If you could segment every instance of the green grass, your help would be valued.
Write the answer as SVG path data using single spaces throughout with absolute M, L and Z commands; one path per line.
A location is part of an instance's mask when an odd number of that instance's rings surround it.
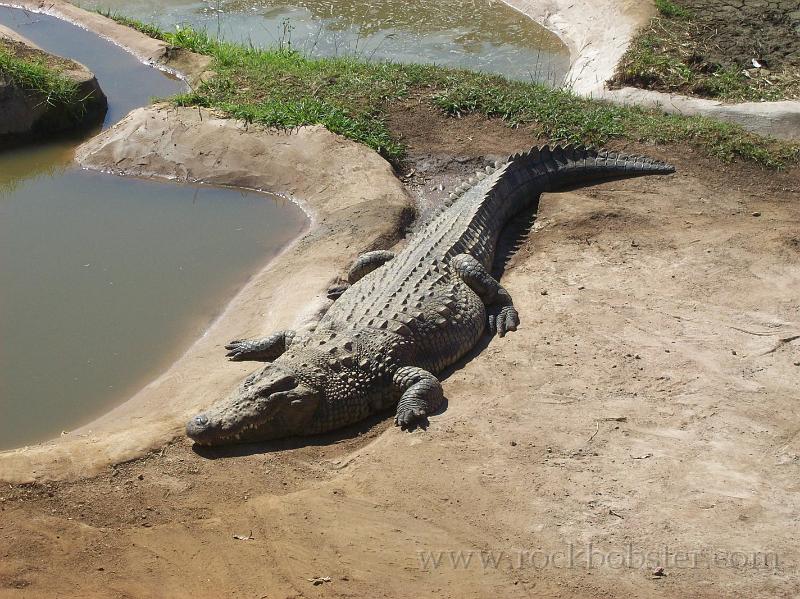
M 61 74 L 59 70 L 48 65 L 42 57 L 28 56 L 21 57 L 16 54 L 11 45 L 0 42 L 0 76 L 26 91 L 41 97 L 50 106 L 64 106 L 80 113 L 84 106 L 84 98 L 80 97 L 78 86 L 75 82 Z
M 689 18 L 691 14 L 689 10 L 669 0 L 655 0 L 656 7 L 660 14 L 667 17 L 680 18 Z
M 702 118 L 672 116 L 636 108 L 623 107 L 578 97 L 571 92 L 464 70 L 449 69 L 430 65 L 414 65 L 368 61 L 355 57 L 309 58 L 287 47 L 266 50 L 215 40 L 204 32 L 186 28 L 166 32 L 128 19 L 115 18 L 171 45 L 211 56 L 215 76 L 170 101 L 183 106 L 200 106 L 216 109 L 227 115 L 271 127 L 289 128 L 320 123 L 330 130 L 370 146 L 392 161 L 400 161 L 405 152 L 387 124 L 387 113 L 394 102 L 418 102 L 452 116 L 476 113 L 504 120 L 510 126 L 528 125 L 538 137 L 552 141 L 602 145 L 616 138 L 655 143 L 690 143 L 723 160 L 748 159 L 770 167 L 782 167 L 799 161 L 800 146 L 761 137 L 744 131 L 741 127 Z
M 800 70 L 789 68 L 776 73 L 760 69 L 745 69 L 708 62 L 708 44 L 713 44 L 714 32 L 702 27 L 692 19 L 691 12 L 671 0 L 655 0 L 659 13 L 633 40 L 628 50 L 621 60 L 616 74 L 611 83 L 618 86 L 627 85 L 649 89 L 693 95 L 733 102 L 752 101 L 771 101 L 800 98 Z

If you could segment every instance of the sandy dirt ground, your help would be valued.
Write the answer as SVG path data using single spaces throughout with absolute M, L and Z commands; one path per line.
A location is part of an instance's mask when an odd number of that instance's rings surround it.
M 798 595 L 800 427 L 800 265 L 800 175 L 715 163 L 682 148 L 627 148 L 676 163 L 678 174 L 602 185 L 543 197 L 533 229 L 506 268 L 503 280 L 519 309 L 524 326 L 504 339 L 487 340 L 445 377 L 446 406 L 425 429 L 408 434 L 389 425 L 389 414 L 336 434 L 306 440 L 198 451 L 181 437 L 135 460 L 105 468 L 99 475 L 74 481 L 5 485 L 0 490 L 0 596 L 5 597 L 556 597 L 788 597 Z M 536 141 L 528 132 L 477 119 L 452 120 L 411 109 L 394 114 L 391 126 L 405 133 L 412 155 L 403 179 L 411 193 L 435 199 L 485 159 L 528 147 Z

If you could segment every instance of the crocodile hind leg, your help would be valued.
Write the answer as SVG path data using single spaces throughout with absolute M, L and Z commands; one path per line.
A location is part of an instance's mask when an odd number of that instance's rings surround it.
M 478 260 L 468 254 L 460 254 L 452 257 L 451 264 L 457 274 L 481 299 L 487 307 L 489 329 L 492 334 L 496 333 L 502 338 L 507 331 L 515 331 L 520 322 L 518 313 L 509 294 Z
M 393 382 L 403 393 L 398 403 L 395 420 L 395 424 L 404 428 L 410 428 L 424 420 L 426 416 L 430 414 L 440 406 L 443 399 L 443 391 L 439 381 L 432 373 L 417 367 L 408 366 L 399 368 L 393 378 Z
M 333 285 L 327 290 L 327 297 L 333 300 L 337 299 L 353 284 L 371 272 L 375 270 L 390 260 L 394 258 L 395 254 L 387 250 L 378 250 L 361 254 L 353 263 L 348 271 L 346 282 L 340 282 Z
M 260 339 L 249 340 L 243 339 L 230 341 L 225 347 L 229 352 L 225 355 L 232 361 L 260 361 L 269 362 L 275 360 L 287 350 L 292 340 L 295 336 L 295 331 L 279 331 L 267 337 Z

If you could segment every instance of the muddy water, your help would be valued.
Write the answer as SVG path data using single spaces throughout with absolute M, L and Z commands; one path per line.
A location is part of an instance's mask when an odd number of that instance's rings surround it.
M 295 49 L 314 55 L 330 56 L 354 53 L 367 58 L 429 63 L 474 69 L 503 74 L 513 78 L 560 84 L 569 67 L 569 52 L 559 38 L 498 0 L 386 0 L 366 2 L 359 0 L 288 0 L 284 2 L 256 0 L 89 0 L 87 7 L 108 9 L 168 28 L 183 24 L 199 27 L 223 38 L 263 46 L 290 42 Z
M 84 423 L 122 401 L 181 354 L 190 341 L 200 335 L 250 275 L 300 233 L 307 220 L 298 207 L 278 197 L 203 186 L 183 186 L 116 177 L 80 170 L 71 163 L 76 139 L 0 153 L 0 448 L 9 448 L 49 438 Z M 182 83 L 139 63 L 123 51 L 89 33 L 54 19 L 0 7 L 0 22 L 19 31 L 45 49 L 83 62 L 96 74 L 110 101 L 106 125 L 120 119 L 129 109 L 147 103 L 150 97 L 172 94 L 184 88 Z

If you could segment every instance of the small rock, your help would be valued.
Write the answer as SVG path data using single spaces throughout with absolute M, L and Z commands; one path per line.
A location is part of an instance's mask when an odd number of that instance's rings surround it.
M 655 577 L 662 577 L 666 576 L 666 574 L 663 567 L 657 567 L 651 574 Z
M 756 211 L 752 213 L 753 218 L 754 217 L 759 217 L 761 216 L 761 212 Z
M 796 361 L 792 363 L 795 365 L 793 366 L 800 366 L 800 361 Z
M 139 474 L 137 478 L 141 481 L 142 480 L 144 480 L 144 476 L 143 474 Z
M 510 443 L 510 444 L 512 447 L 517 445 L 517 442 L 512 440 Z
M 584 290 L 585 288 L 585 286 L 581 285 L 576 289 L 580 290 Z
M 544 296 L 548 295 L 548 291 L 546 290 L 541 290 L 540 293 L 543 297 Z
M 736 350 L 731 350 L 732 354 L 732 355 L 736 356 L 734 355 L 738 355 L 737 354 Z

